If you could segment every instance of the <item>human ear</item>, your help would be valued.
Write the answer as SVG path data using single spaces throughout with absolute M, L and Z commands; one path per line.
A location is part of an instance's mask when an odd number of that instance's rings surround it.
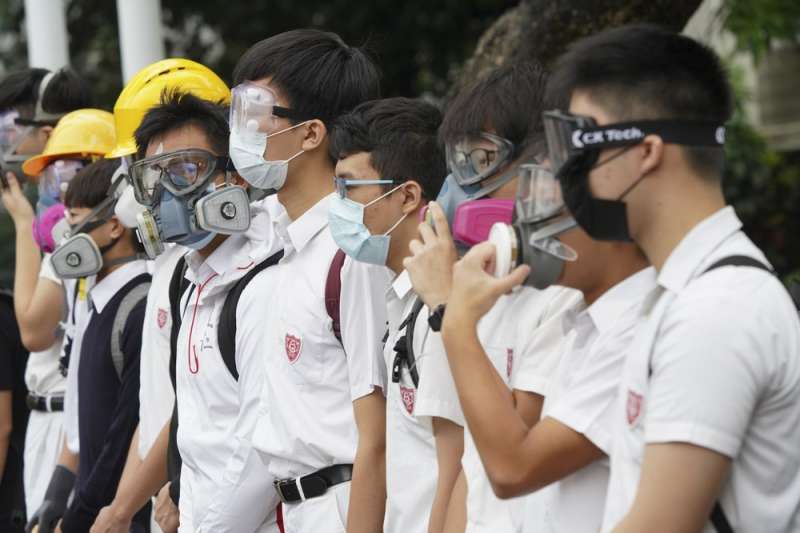
M 301 147 L 305 151 L 309 151 L 313 150 L 321 145 L 327 136 L 327 129 L 323 121 L 318 119 L 314 119 L 307 122 L 302 126 L 304 133 L 303 141 Z
M 411 180 L 403 184 L 403 185 L 399 191 L 403 196 L 402 210 L 405 215 L 410 214 L 419 208 L 422 204 L 424 200 L 423 199 L 422 189 L 418 182 Z
M 658 168 L 662 161 L 664 153 L 664 144 L 662 138 L 656 135 L 647 135 L 641 144 L 642 149 L 641 154 L 641 160 L 639 161 L 640 171 L 640 175 L 644 176 L 652 172 Z

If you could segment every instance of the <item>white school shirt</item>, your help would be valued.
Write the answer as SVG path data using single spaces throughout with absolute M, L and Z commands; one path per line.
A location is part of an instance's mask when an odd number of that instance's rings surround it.
M 96 275 L 88 278 L 64 280 L 64 286 L 67 299 L 67 318 L 63 324 L 64 336 L 60 356 L 63 356 L 67 347 L 71 347 L 65 395 L 64 416 L 64 429 L 68 450 L 74 454 L 79 454 L 78 397 L 78 372 L 83 333 L 88 323 L 89 316 L 88 293 L 94 286 L 96 282 Z
M 386 368 L 383 360 L 382 341 L 386 328 L 386 308 L 385 295 L 391 275 L 387 267 L 365 264 L 347 257 L 341 272 L 340 321 L 343 347 L 333 334 L 332 321 L 326 310 L 324 295 L 329 268 L 337 248 L 327 225 L 329 196 L 321 200 L 295 221 L 291 221 L 284 210 L 273 219 L 276 232 L 284 242 L 284 255 L 277 267 L 277 287 L 259 291 L 264 295 L 259 314 L 262 318 L 260 345 L 268 371 L 261 396 L 260 415 L 254 437 L 254 445 L 268 457 L 271 472 L 278 479 L 298 477 L 335 464 L 354 463 L 358 440 L 352 402 L 386 386 Z
M 409 274 L 404 270 L 394 281 L 386 296 L 389 327 L 384 352 L 388 378 L 387 390 L 386 441 L 386 462 L 387 496 L 384 526 L 384 532 L 426 533 L 437 480 L 437 459 L 432 426 L 429 417 L 415 417 L 415 402 L 417 390 L 407 367 L 403 364 L 398 383 L 392 382 L 392 371 L 396 353 L 394 347 L 412 325 L 399 329 L 402 324 L 410 314 L 418 298 L 412 289 Z M 424 379 L 424 365 L 429 338 L 439 337 L 439 333 L 431 331 L 427 321 L 428 309 L 423 305 L 414 324 L 413 347 L 420 386 Z
M 504 382 L 512 388 L 512 372 L 522 357 L 529 360 L 529 376 L 521 390 L 545 395 L 557 366 L 563 334 L 561 323 L 563 312 L 582 302 L 581 295 L 573 290 L 555 287 L 540 291 L 524 286 L 500 298 L 493 308 L 478 323 L 478 336 L 487 355 Z M 513 531 L 518 530 L 526 500 L 536 496 L 526 496 L 504 500 L 499 499 L 495 495 L 468 427 L 465 427 L 462 466 L 467 483 L 467 532 Z M 420 412 L 418 403 L 417 416 L 439 416 L 464 425 L 463 414 L 443 348 L 441 352 L 429 354 L 425 369 L 426 387 L 420 387 L 418 398 L 423 397 L 424 410 Z
M 147 296 L 142 334 L 140 365 L 140 380 L 139 439 L 138 452 L 141 459 L 145 458 L 164 426 L 171 418 L 175 397 L 169 373 L 170 341 L 172 322 L 169 298 L 169 285 L 177 262 L 189 249 L 178 245 L 167 244 L 165 251 L 152 262 L 152 282 Z
M 66 388 L 66 378 L 61 374 L 59 364 L 63 335 L 59 330 L 52 345 L 44 350 L 30 353 L 25 372 L 25 380 L 28 391 L 33 394 L 40 396 L 63 395 Z M 63 290 L 62 280 L 56 274 L 51 264 L 50 254 L 44 254 L 41 263 L 39 278 L 48 280 L 58 285 Z
M 646 443 L 682 442 L 708 448 L 732 459 L 730 474 L 718 498 L 733 530 L 747 532 L 800 532 L 800 330 L 800 320 L 788 294 L 776 277 L 756 267 L 724 267 L 704 273 L 714 262 L 731 255 L 745 255 L 767 263 L 761 251 L 746 237 L 732 208 L 726 207 L 694 227 L 671 253 L 658 275 L 659 287 L 646 303 L 647 319 L 638 332 L 626 359 L 615 416 L 616 436 L 611 457 L 611 474 L 603 524 L 604 531 L 610 531 L 629 511 L 636 493 Z M 714 531 L 709 520 L 704 531 Z
M 262 363 L 262 352 L 256 332 L 262 327 L 262 319 L 254 305 L 270 292 L 254 292 L 249 284 L 242 294 L 237 307 L 237 318 L 235 359 L 239 380 L 235 379 L 222 358 L 217 339 L 220 315 L 227 295 L 234 285 L 252 269 L 280 249 L 268 233 L 267 214 L 263 212 L 254 218 L 247 233 L 231 235 L 205 259 L 196 251 L 188 253 L 186 278 L 194 287 L 181 295 L 181 325 L 177 341 L 176 373 L 178 416 L 177 442 L 182 460 L 180 509 L 182 518 L 180 531 L 203 532 L 277 531 L 274 516 L 278 501 L 265 467 L 243 473 L 242 468 L 253 454 L 251 438 L 256 421 L 259 389 L 263 382 L 265 368 Z M 271 292 L 276 277 L 268 267 L 255 277 L 263 282 L 259 286 Z M 248 475 L 254 483 L 236 491 L 237 484 Z
M 642 318 L 641 309 L 644 298 L 656 288 L 655 268 L 648 267 L 632 275 L 608 290 L 587 309 L 567 314 L 563 325 L 568 332 L 553 384 L 544 402 L 542 418 L 549 417 L 582 434 L 607 455 L 611 453 L 614 411 L 620 377 L 625 357 L 637 326 Z M 544 515 L 540 523 L 525 523 L 525 529 L 530 532 L 589 533 L 597 532 L 601 525 L 609 474 L 608 459 L 604 457 L 551 485 L 541 490 Z

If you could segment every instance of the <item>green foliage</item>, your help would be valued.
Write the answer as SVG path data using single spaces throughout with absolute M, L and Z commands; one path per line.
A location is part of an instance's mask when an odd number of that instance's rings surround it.
M 796 238 L 800 231 L 800 153 L 779 153 L 769 149 L 761 136 L 746 119 L 743 106 L 749 96 L 743 90 L 740 76 L 734 71 L 733 78 L 737 101 L 734 117 L 728 125 L 726 140 L 726 169 L 723 183 L 726 197 L 735 208 L 748 234 L 763 250 L 779 273 L 787 277 L 800 276 L 800 241 Z
M 723 26 L 734 34 L 737 42 L 737 46 L 740 50 L 752 52 L 756 60 L 771 48 L 772 41 L 781 40 L 798 42 L 800 38 L 800 3 L 796 0 L 725 0 L 720 13 L 723 18 Z

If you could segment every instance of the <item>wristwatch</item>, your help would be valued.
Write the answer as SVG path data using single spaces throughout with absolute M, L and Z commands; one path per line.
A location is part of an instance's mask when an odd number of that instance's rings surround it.
M 443 319 L 445 314 L 446 304 L 440 304 L 430 313 L 428 319 L 428 323 L 431 329 L 435 332 L 439 332 L 441 328 Z

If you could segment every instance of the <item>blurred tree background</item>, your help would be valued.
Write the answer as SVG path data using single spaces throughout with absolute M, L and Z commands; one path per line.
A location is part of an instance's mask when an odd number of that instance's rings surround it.
M 362 3 L 349 0 L 308 0 L 302 3 L 290 0 L 221 3 L 213 0 L 161 0 L 167 55 L 188 57 L 208 65 L 228 81 L 238 57 L 253 43 L 275 33 L 298 27 L 314 27 L 336 31 L 350 44 L 365 45 L 382 69 L 384 95 L 424 96 L 442 103 L 458 89 L 496 66 L 519 58 L 534 57 L 548 65 L 572 40 L 608 27 L 639 21 L 658 23 L 680 31 L 700 4 L 700 0 L 461 0 L 374 0 Z M 784 275 L 800 268 L 800 218 L 797 205 L 800 200 L 800 156 L 796 153 L 778 153 L 770 150 L 741 111 L 749 95 L 740 90 L 741 105 L 730 131 L 728 147 L 730 162 L 726 179 L 726 192 L 744 220 L 747 230 Z M 69 0 L 67 14 L 72 67 L 87 76 L 95 89 L 96 105 L 110 110 L 122 86 L 116 8 L 112 0 Z M 760 58 L 774 42 L 796 41 L 800 31 L 800 3 L 795 0 L 722 0 L 717 16 L 736 39 L 737 47 Z M 23 0 L 0 0 L 0 74 L 27 66 Z M 8 284 L 13 267 L 13 232 L 7 215 L 0 213 L 0 283 Z

